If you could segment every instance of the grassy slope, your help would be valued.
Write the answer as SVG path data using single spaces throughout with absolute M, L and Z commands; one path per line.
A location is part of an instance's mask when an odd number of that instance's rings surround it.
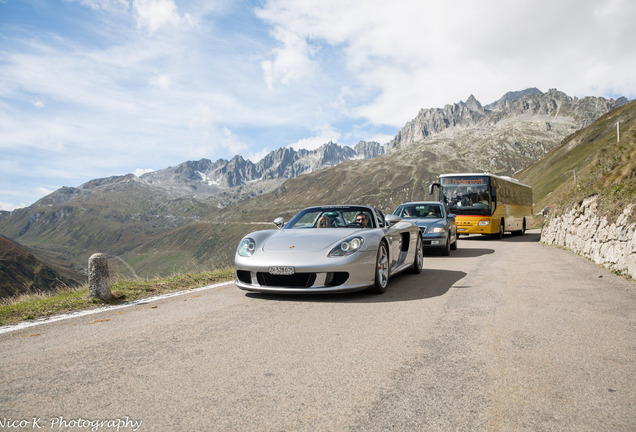
M 587 196 L 598 194 L 602 212 L 612 219 L 618 216 L 627 205 L 636 201 L 636 100 L 628 104 L 618 108 L 601 117 L 598 121 L 566 138 L 560 146 L 549 153 L 545 157 L 519 173 L 517 177 L 523 182 L 532 185 L 534 192 L 535 210 L 539 210 L 546 206 L 552 206 L 552 214 L 564 211 Z M 620 142 L 617 142 L 616 124 L 620 121 Z M 576 172 L 576 185 L 573 179 Z
M 275 228 L 273 224 L 258 224 L 235 222 L 208 222 L 193 223 L 175 230 L 122 255 L 122 259 L 129 263 L 140 277 L 151 277 L 164 276 L 175 273 L 183 273 L 226 268 L 232 265 L 236 246 L 242 237 L 255 230 Z M 122 270 L 123 275 L 130 275 Z

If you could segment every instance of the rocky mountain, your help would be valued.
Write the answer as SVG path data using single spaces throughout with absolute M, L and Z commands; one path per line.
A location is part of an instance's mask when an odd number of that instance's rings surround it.
M 542 95 L 542 91 L 534 87 L 519 91 L 512 91 L 508 92 L 498 100 L 483 107 L 488 110 L 494 110 L 503 105 L 507 102 L 509 103 L 514 102 L 524 97 L 529 96 L 538 95 Z
M 172 167 L 142 175 L 140 180 L 171 189 L 181 189 L 185 191 L 207 194 L 211 194 L 222 189 L 232 188 L 257 181 L 287 179 L 335 165 L 353 159 L 364 159 L 374 157 L 385 152 L 380 143 L 360 141 L 354 149 L 331 142 L 327 143 L 315 150 L 295 149 L 288 147 L 278 149 L 269 153 L 262 159 L 256 163 L 237 155 L 229 161 L 220 159 L 215 162 L 205 159 L 199 161 L 182 163 L 176 167 Z
M 471 94 L 467 101 L 447 105 L 443 108 L 422 109 L 414 119 L 408 122 L 389 144 L 388 149 L 403 148 L 428 137 L 450 129 L 477 127 L 492 127 L 503 121 L 527 117 L 551 119 L 558 122 L 562 119 L 572 123 L 577 129 L 589 125 L 601 115 L 616 107 L 627 103 L 627 99 L 623 97 L 616 100 L 599 97 L 587 97 L 580 99 L 569 96 L 555 89 L 550 89 L 546 94 L 534 88 L 518 92 L 509 92 L 497 101 L 484 107 Z

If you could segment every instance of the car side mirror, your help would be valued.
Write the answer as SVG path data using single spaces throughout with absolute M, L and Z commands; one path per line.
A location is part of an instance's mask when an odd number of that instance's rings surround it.
M 435 186 L 436 187 L 439 188 L 441 188 L 441 185 L 438 183 L 430 183 L 428 189 L 429 195 L 433 195 Z
M 402 218 L 396 215 L 386 215 L 385 218 L 386 226 L 389 227 L 401 221 L 403 219 Z
M 456 217 L 456 215 L 452 213 L 450 214 L 448 214 L 448 218 L 451 219 L 455 219 Z
M 284 220 L 282 217 L 278 217 L 272 222 L 279 228 L 277 229 L 282 229 L 282 228 L 284 225 Z

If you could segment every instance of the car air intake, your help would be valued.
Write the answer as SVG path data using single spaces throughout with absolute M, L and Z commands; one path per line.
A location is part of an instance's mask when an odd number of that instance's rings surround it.
M 282 287 L 295 287 L 293 288 L 311 287 L 315 281 L 316 277 L 316 273 L 298 273 L 291 275 L 274 275 L 264 272 L 257 272 L 257 281 L 261 286 Z

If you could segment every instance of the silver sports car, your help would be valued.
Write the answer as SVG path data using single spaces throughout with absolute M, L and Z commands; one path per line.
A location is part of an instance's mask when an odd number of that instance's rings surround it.
M 256 231 L 248 235 L 241 240 L 235 255 L 236 286 L 244 290 L 271 293 L 301 293 L 346 292 L 368 289 L 375 293 L 383 293 L 386 289 L 389 277 L 407 269 L 417 274 L 421 271 L 423 263 L 422 240 L 417 226 L 394 215 L 385 215 L 377 209 L 368 206 L 348 205 L 308 207 L 297 214 L 285 224 L 283 218 L 277 218 L 274 222 L 280 229 Z

